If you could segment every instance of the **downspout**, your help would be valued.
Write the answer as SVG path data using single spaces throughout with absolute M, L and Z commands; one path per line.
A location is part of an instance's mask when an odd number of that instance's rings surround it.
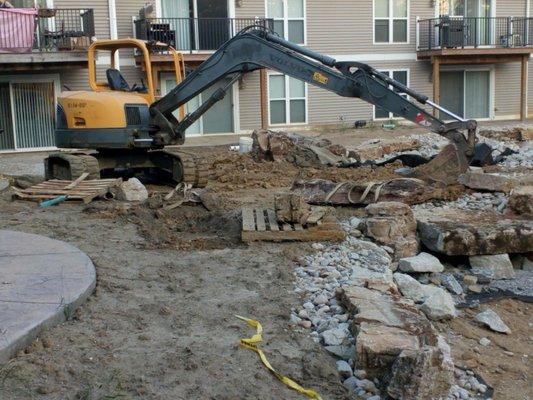
M 117 23 L 116 6 L 116 0 L 108 0 L 109 22 L 110 35 L 110 39 L 114 40 L 118 39 Z M 114 68 L 120 69 L 120 58 L 119 53 L 120 52 L 116 51 L 114 57 Z

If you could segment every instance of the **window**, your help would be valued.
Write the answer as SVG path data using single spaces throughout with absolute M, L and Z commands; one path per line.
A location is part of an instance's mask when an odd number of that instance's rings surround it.
M 305 0 L 266 0 L 267 4 L 267 18 L 272 18 L 274 21 L 274 31 L 284 38 L 292 42 L 299 44 L 305 44 L 306 42 L 305 38 L 306 34 L 305 29 Z
M 408 12 L 409 0 L 374 0 L 374 43 L 408 43 Z
M 408 70 L 386 70 L 381 72 L 406 86 L 409 86 Z M 391 119 L 397 117 L 391 113 L 375 105 L 374 110 L 374 119 Z M 406 98 L 408 97 L 405 93 L 399 93 L 402 97 Z M 399 90 L 393 89 L 397 92 Z
M 307 121 L 307 84 L 294 78 L 280 74 L 269 74 L 268 85 L 270 125 L 282 124 L 284 125 L 293 124 L 305 124 Z

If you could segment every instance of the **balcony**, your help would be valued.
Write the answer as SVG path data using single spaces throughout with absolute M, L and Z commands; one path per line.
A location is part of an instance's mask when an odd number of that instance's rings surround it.
M 442 16 L 438 18 L 426 19 L 417 21 L 417 50 L 419 59 L 426 59 L 436 56 L 488 57 L 495 56 L 517 56 L 531 53 L 533 49 L 533 18 L 517 17 L 499 17 L 487 18 Z
M 30 9 L 10 9 L 15 11 L 4 11 L 7 9 L 0 9 L 0 64 L 21 63 L 86 62 L 86 52 L 95 34 L 93 9 L 39 9 L 36 13 Z
M 258 25 L 271 28 L 273 25 L 273 20 L 258 18 L 141 18 L 134 21 L 136 38 L 149 41 L 157 41 L 165 43 L 173 47 L 177 50 L 185 54 L 185 60 L 200 61 L 206 58 L 208 54 L 216 50 L 224 43 L 245 27 L 252 25 Z

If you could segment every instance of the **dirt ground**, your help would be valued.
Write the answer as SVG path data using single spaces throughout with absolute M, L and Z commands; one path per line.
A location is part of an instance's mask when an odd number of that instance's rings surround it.
M 263 323 L 265 340 L 262 345 L 274 367 L 306 387 L 315 389 L 326 399 L 349 399 L 335 370 L 335 360 L 310 338 L 307 331 L 290 325 L 289 310 L 302 302 L 292 290 L 294 260 L 312 249 L 306 244 L 241 244 L 239 210 L 243 204 L 270 205 L 275 194 L 286 190 L 298 174 L 320 177 L 362 179 L 386 177 L 392 173 L 389 167 L 377 171 L 369 167 L 349 172 L 333 169 L 300 171 L 287 163 L 255 163 L 246 157 L 231 153 L 225 147 L 198 150 L 214 160 L 214 172 L 209 186 L 218 200 L 217 210 L 208 211 L 201 206 L 188 205 L 158 214 L 162 196 L 171 188 L 151 186 L 152 198 L 142 206 L 110 201 L 95 202 L 86 206 L 68 203 L 42 210 L 32 202 L 12 201 L 8 192 L 0 196 L 0 228 L 36 233 L 72 243 L 90 256 L 98 270 L 96 293 L 65 323 L 51 329 L 25 351 L 0 368 L 0 399 L 237 399 L 303 399 L 302 395 L 288 389 L 267 372 L 254 352 L 238 347 L 239 338 L 253 335 L 254 330 L 235 318 L 236 314 L 258 319 Z M 497 386 L 495 399 L 527 399 L 531 392 L 531 373 L 523 353 L 533 357 L 530 332 L 533 313 L 530 306 L 516 301 L 503 300 L 491 305 L 512 329 L 512 335 L 495 335 L 471 323 L 474 310 L 465 311 L 461 318 L 437 328 L 446 334 L 459 363 L 467 362 L 491 384 Z M 345 218 L 361 211 L 344 207 L 338 212 Z M 486 349 L 476 343 L 484 335 L 494 343 Z

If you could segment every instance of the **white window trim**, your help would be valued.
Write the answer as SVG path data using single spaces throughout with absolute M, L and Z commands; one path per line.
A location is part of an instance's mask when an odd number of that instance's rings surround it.
M 389 23 L 389 42 L 376 42 L 375 33 L 375 27 L 376 19 L 380 20 L 384 20 L 385 18 L 376 18 L 375 11 L 375 0 L 372 0 L 372 9 L 373 23 L 372 28 L 373 44 L 378 46 L 383 45 L 401 45 L 410 44 L 410 0 L 407 0 L 407 17 L 397 18 L 393 17 L 393 0 L 389 1 L 389 15 L 388 19 Z M 407 30 L 405 42 L 393 42 L 393 20 L 407 20 L 407 25 L 406 30 Z
M 303 126 L 307 125 L 309 120 L 308 115 L 309 104 L 308 99 L 308 84 L 304 82 L 305 97 L 297 97 L 291 98 L 290 93 L 289 76 L 281 73 L 273 72 L 268 71 L 267 76 L 267 87 L 268 121 L 269 126 L 275 127 L 290 126 Z M 305 100 L 305 122 L 293 123 L 290 122 L 290 100 Z M 285 123 L 280 123 L 272 124 L 271 119 L 270 104 L 271 100 L 285 100 Z M 283 76 L 285 79 L 285 98 L 270 98 L 270 76 Z
M 283 20 L 284 32 L 284 39 L 289 40 L 288 36 L 289 32 L 288 33 L 289 20 L 298 21 L 303 21 L 303 25 L 304 43 L 297 43 L 298 45 L 305 46 L 307 45 L 307 23 L 306 25 L 307 17 L 307 9 L 306 4 L 307 0 L 302 0 L 303 4 L 303 18 L 298 18 L 288 17 L 288 0 L 283 0 L 283 18 L 278 18 L 270 17 L 268 13 L 268 0 L 265 0 L 265 15 L 267 19 L 279 20 Z
M 440 71 L 454 71 L 463 72 L 464 85 L 463 90 L 463 114 L 465 114 L 465 110 L 466 82 L 466 72 L 470 72 L 481 71 L 489 72 L 489 97 L 489 118 L 476 118 L 477 121 L 489 121 L 498 119 L 495 114 L 495 86 L 496 82 L 495 73 L 495 66 L 454 66 L 442 66 Z
M 389 73 L 390 78 L 393 78 L 393 72 L 406 72 L 407 74 L 407 79 L 406 86 L 409 87 L 410 85 L 410 69 L 408 68 L 396 68 L 392 69 L 379 69 L 379 71 L 385 73 Z M 377 118 L 376 115 L 376 106 L 373 106 L 373 120 L 376 121 L 400 120 L 404 119 L 401 117 L 395 117 L 392 115 L 394 114 L 389 112 L 389 117 L 381 118 Z M 406 99 L 410 99 L 408 95 L 406 95 Z

